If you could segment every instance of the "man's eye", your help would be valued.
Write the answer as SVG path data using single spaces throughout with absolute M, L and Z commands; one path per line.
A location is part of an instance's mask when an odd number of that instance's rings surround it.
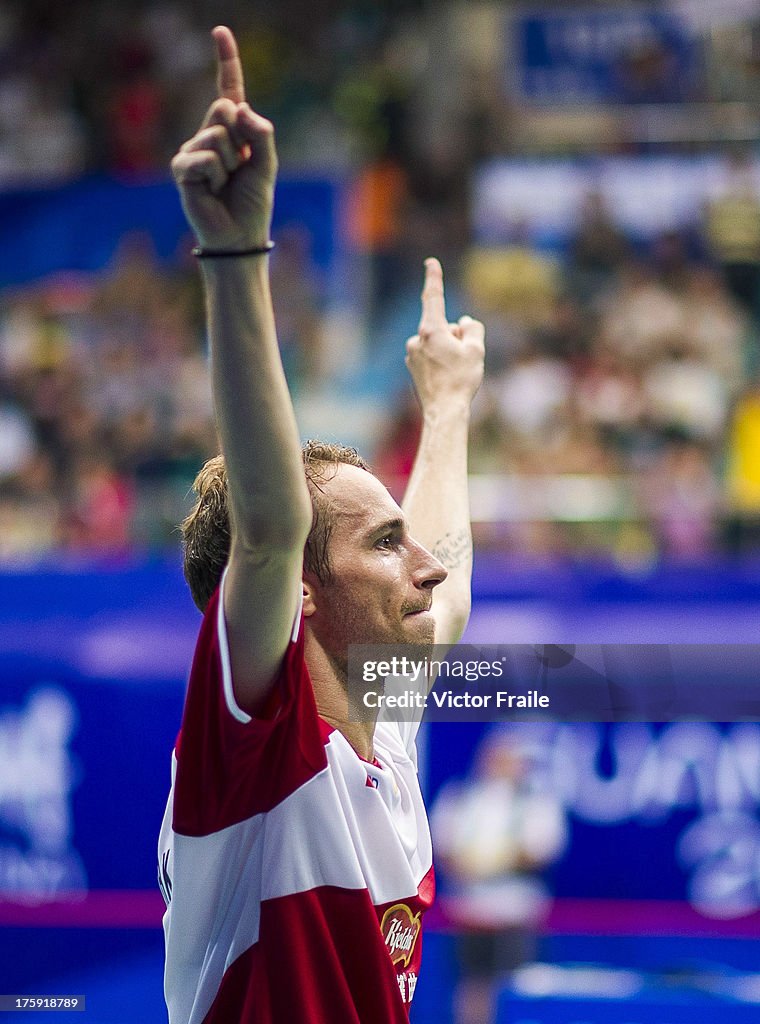
M 391 535 L 386 535 L 378 540 L 376 546 L 382 548 L 389 549 L 393 543 L 393 539 Z

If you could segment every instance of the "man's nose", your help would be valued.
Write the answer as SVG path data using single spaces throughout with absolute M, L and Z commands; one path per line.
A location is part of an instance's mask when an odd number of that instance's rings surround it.
M 417 545 L 419 549 L 420 561 L 420 567 L 418 571 L 418 575 L 419 581 L 417 585 L 428 590 L 432 590 L 446 579 L 448 575 L 448 571 L 442 563 L 431 553 L 421 545 Z

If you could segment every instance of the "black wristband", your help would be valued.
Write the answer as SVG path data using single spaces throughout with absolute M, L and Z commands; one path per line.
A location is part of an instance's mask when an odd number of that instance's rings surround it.
M 231 258 L 258 255 L 263 255 L 269 253 L 275 246 L 274 241 L 269 241 L 263 246 L 240 250 L 223 250 L 207 249 L 197 246 L 192 249 L 192 253 L 197 259 L 222 258 Z

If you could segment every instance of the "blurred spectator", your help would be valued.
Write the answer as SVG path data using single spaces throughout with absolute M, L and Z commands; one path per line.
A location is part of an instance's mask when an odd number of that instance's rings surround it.
M 688 312 L 686 331 L 694 352 L 721 377 L 733 396 L 740 390 L 748 367 L 745 365 L 749 328 L 747 317 L 724 288 L 719 274 L 711 268 L 704 265 L 694 265 L 690 271 L 684 293 L 684 299 Z
M 403 168 L 392 158 L 387 157 L 370 163 L 361 169 L 353 184 L 348 197 L 348 217 L 347 232 L 349 243 L 368 259 L 370 276 L 369 315 L 371 322 L 377 322 L 382 316 L 385 307 L 407 283 L 405 272 L 406 265 L 401 251 L 403 234 L 402 221 L 408 201 L 408 182 Z
M 495 1001 L 499 983 L 524 962 L 535 958 L 537 933 L 548 911 L 551 896 L 540 875 L 560 854 L 568 838 L 561 803 L 546 792 L 532 792 L 526 762 L 509 734 L 495 731 L 487 735 L 476 752 L 471 776 L 465 781 L 450 783 L 442 790 L 432 810 L 431 825 L 439 863 L 450 884 L 441 900 L 450 919 L 459 930 L 457 940 L 460 980 L 455 999 L 456 1024 L 488 1024 L 495 1019 Z
M 698 238 L 692 237 L 690 233 L 684 230 L 672 229 L 657 233 L 651 242 L 649 257 L 658 280 L 669 292 L 680 297 L 687 285 L 693 260 L 697 256 L 702 254 Z
M 36 452 L 19 470 L 14 476 L 0 483 L 0 557 L 10 559 L 20 556 L 34 556 L 49 550 L 60 544 L 60 534 L 61 504 L 56 491 L 56 479 L 51 460 L 46 453 Z
M 717 100 L 742 101 L 757 104 L 760 100 L 760 20 L 756 11 L 751 10 L 753 5 L 749 5 L 747 20 L 728 21 L 724 24 L 715 25 L 711 33 L 711 45 L 709 50 L 711 91 Z
M 587 354 L 596 325 L 594 315 L 569 295 L 560 295 L 554 303 L 546 323 L 534 331 L 533 335 L 540 350 L 547 355 L 564 359 L 575 367 Z
M 685 308 L 680 297 L 660 283 L 652 266 L 638 262 L 623 265 L 619 276 L 605 297 L 601 307 L 600 336 L 604 343 L 634 364 L 638 364 L 659 353 L 664 345 L 673 337 L 681 337 L 684 330 Z
M 278 247 L 272 257 L 271 282 L 279 342 L 284 366 L 293 394 L 320 385 L 324 378 L 325 342 L 322 332 L 323 297 L 320 293 L 318 273 L 310 257 L 311 241 L 306 232 L 295 225 L 289 225 L 278 233 Z
M 665 557 L 681 561 L 700 559 L 715 553 L 719 541 L 718 521 L 723 509 L 722 494 L 707 451 L 699 444 L 687 441 L 675 441 L 667 444 L 651 470 L 644 478 L 644 507 L 653 522 L 659 550 Z
M 597 191 L 586 195 L 580 210 L 580 221 L 577 229 L 570 241 L 568 252 L 568 275 L 571 289 L 584 304 L 593 303 L 599 295 L 608 289 L 616 272 L 629 255 L 629 244 L 624 234 L 614 222 L 602 196 Z
M 474 246 L 466 253 L 463 269 L 463 281 L 476 309 L 485 317 L 490 313 L 510 315 L 531 326 L 541 326 L 549 320 L 558 288 L 558 269 L 554 260 L 538 251 L 530 243 L 525 225 L 515 225 L 510 233 L 510 240 L 499 246 Z
M 105 457 L 94 455 L 78 457 L 73 466 L 72 502 L 62 524 L 64 547 L 83 549 L 91 553 L 127 553 L 130 547 L 131 533 L 131 521 L 134 499 L 132 487 L 128 480 L 119 476 Z
M 649 419 L 664 434 L 717 443 L 722 433 L 728 412 L 729 398 L 728 390 L 720 375 L 697 356 L 685 339 L 674 339 L 664 349 L 660 358 L 653 358 L 644 372 L 642 384 L 646 410 Z
M 534 347 L 527 346 L 507 370 L 493 379 L 491 386 L 502 420 L 513 432 L 525 435 L 541 435 L 561 414 L 570 397 L 571 383 L 571 373 L 565 361 L 544 355 Z
M 730 155 L 728 180 L 724 191 L 708 206 L 706 231 L 713 255 L 723 272 L 728 289 L 745 311 L 757 321 L 760 320 L 760 194 L 751 162 L 746 154 L 739 152 Z
M 644 411 L 644 400 L 640 371 L 610 346 L 599 342 L 587 363 L 583 367 L 577 380 L 576 399 L 579 414 L 588 422 L 595 426 L 602 437 L 622 451 L 631 451 L 633 447 L 633 437 Z
M 114 56 L 114 62 L 117 70 L 108 109 L 109 141 L 112 167 L 117 171 L 135 174 L 153 170 L 167 156 L 164 126 L 165 101 L 160 83 L 153 68 L 153 54 L 150 46 L 136 35 L 125 40 Z
M 0 400 L 0 482 L 21 472 L 31 460 L 37 450 L 31 422 L 24 410 L 14 403 Z
M 405 485 L 412 471 L 422 426 L 419 403 L 412 389 L 407 389 L 393 416 L 387 433 L 378 445 L 372 468 L 389 488 L 399 502 L 403 496 Z
M 730 547 L 735 550 L 743 550 L 748 543 L 760 541 L 760 379 L 756 378 L 739 399 L 734 409 L 728 433 L 726 464 L 726 488 L 730 514 L 728 526 L 728 538 Z

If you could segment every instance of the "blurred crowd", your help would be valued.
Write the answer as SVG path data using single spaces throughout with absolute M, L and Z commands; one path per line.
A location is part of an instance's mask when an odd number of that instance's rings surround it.
M 721 196 L 705 213 L 705 220 L 692 231 L 665 232 L 642 249 L 626 238 L 596 195 L 589 195 L 564 260 L 556 261 L 520 242 L 500 248 L 472 248 L 465 258 L 464 279 L 474 306 L 489 325 L 490 371 L 478 405 L 473 470 L 532 478 L 566 476 L 585 478 L 591 493 L 593 479 L 617 480 L 615 516 L 590 514 L 586 528 L 573 513 L 490 528 L 493 541 L 525 550 L 613 549 L 624 559 L 661 555 L 688 559 L 751 546 L 760 509 L 758 302 L 760 298 L 760 195 L 753 192 Z M 726 223 L 726 212 L 736 204 L 740 219 Z
M 50 181 L 101 170 L 136 181 L 161 177 L 177 144 L 195 130 L 213 88 L 207 26 L 226 19 L 237 29 L 251 97 L 276 123 L 283 166 L 340 172 L 347 184 L 342 222 L 345 248 L 362 272 L 360 331 L 367 330 L 364 359 L 376 357 L 375 335 L 418 281 L 423 256 L 439 254 L 460 307 L 487 322 L 488 376 L 474 409 L 472 472 L 494 481 L 521 481 L 534 494 L 528 508 L 513 487 L 475 506 L 476 537 L 481 546 L 534 554 L 611 552 L 621 559 L 700 558 L 720 550 L 748 550 L 760 534 L 760 198 L 752 182 L 752 145 L 730 152 L 739 186 L 711 204 L 688 230 L 666 232 L 646 244 L 627 236 L 599 194 L 588 192 L 567 247 L 551 254 L 535 244 L 528 225 L 513 223 L 486 245 L 472 236 L 470 209 L 473 174 L 481 161 L 515 148 L 516 104 L 505 87 L 492 36 L 504 4 L 451 5 L 450 18 L 435 18 L 423 2 L 339 3 L 264 5 L 145 3 L 125 6 L 76 0 L 64 8 L 35 0 L 0 7 L 0 182 Z M 157 263 L 148 238 L 128 235 L 110 266 L 98 275 L 65 275 L 0 294 L 0 556 L 32 555 L 54 549 L 118 552 L 172 542 L 195 470 L 216 449 L 202 312 L 195 269 L 182 261 L 169 270 Z M 336 375 L 334 320 L 301 238 L 293 231 L 279 239 L 271 268 L 284 360 L 296 396 L 331 393 L 338 421 L 345 382 Z M 370 456 L 383 477 L 399 488 L 411 467 L 419 424 L 409 388 L 383 397 L 382 428 Z M 748 88 L 758 81 L 760 62 L 750 47 L 743 66 Z M 630 61 L 631 74 L 650 65 Z
M 6 298 L 0 330 L 0 549 L 5 555 L 59 548 L 125 552 L 136 539 L 147 544 L 164 542 L 170 535 L 197 467 L 215 448 L 209 382 L 196 289 L 188 275 L 157 274 L 150 251 L 140 239 L 128 239 L 112 271 L 96 279 L 68 274 Z
M 575 234 L 563 256 L 543 253 L 518 230 L 501 244 L 473 245 L 463 254 L 461 280 L 466 306 L 488 324 L 487 376 L 475 405 L 471 471 L 528 485 L 515 491 L 493 489 L 505 502 L 476 523 L 479 542 L 502 550 L 541 553 L 614 553 L 623 560 L 644 561 L 663 555 L 686 560 L 753 547 L 760 518 L 760 381 L 758 300 L 760 296 L 760 194 L 742 193 L 717 199 L 693 231 L 668 231 L 643 248 L 628 239 L 595 193 L 588 196 Z M 388 476 L 404 477 L 414 454 L 414 407 L 406 402 L 390 435 L 393 445 L 382 444 L 379 462 Z M 737 219 L 726 216 L 736 204 Z

